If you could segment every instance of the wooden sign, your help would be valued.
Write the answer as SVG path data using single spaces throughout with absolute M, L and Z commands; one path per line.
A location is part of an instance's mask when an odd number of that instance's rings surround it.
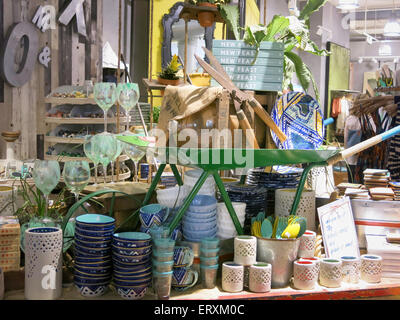
M 351 205 L 350 198 L 346 197 L 318 208 L 318 213 L 324 244 L 326 257 L 331 258 L 339 258 L 343 256 L 354 256 L 358 257 L 360 256 L 358 240 L 353 215 Z
M 272 42 L 262 42 L 258 54 L 255 48 L 247 44 L 243 41 L 229 40 L 213 40 L 213 54 L 218 60 L 236 86 L 240 89 L 244 90 L 265 91 L 282 91 L 284 51 L 284 47 L 282 43 Z M 213 79 L 211 85 L 219 86 Z

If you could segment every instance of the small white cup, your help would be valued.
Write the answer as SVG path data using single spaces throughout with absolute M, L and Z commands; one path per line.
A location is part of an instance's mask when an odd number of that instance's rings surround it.
M 342 269 L 343 281 L 349 283 L 358 283 L 360 279 L 360 260 L 358 257 L 352 256 L 343 256 L 342 258 L 341 256 L 342 265 Z
M 336 288 L 341 286 L 342 276 L 342 261 L 338 259 L 329 258 L 325 258 L 321 260 L 319 280 L 321 285 L 330 288 Z
M 300 239 L 300 243 L 298 253 L 298 258 L 309 258 L 314 257 L 315 248 L 316 234 L 315 232 L 309 230 L 305 230 L 307 231 L 302 235 Z
M 305 260 L 298 260 L 294 262 L 294 272 L 293 283 L 296 289 L 305 290 L 310 290 L 314 288 L 318 280 L 318 269 L 315 261 Z
M 309 258 L 301 258 L 298 260 L 303 261 L 310 261 L 315 263 L 316 272 L 317 272 L 319 276 L 320 269 L 320 265 L 321 259 L 317 257 L 311 257 Z
M 244 276 L 244 266 L 233 262 L 225 262 L 222 266 L 222 288 L 224 291 L 231 292 L 239 292 L 243 290 Z
M 377 283 L 381 281 L 382 273 L 382 258 L 381 256 L 369 254 L 366 254 L 361 256 L 361 279 L 369 283 Z
M 249 287 L 250 291 L 258 293 L 263 293 L 271 291 L 271 280 L 272 268 L 271 264 L 265 263 L 257 263 L 251 266 L 250 265 L 249 278 Z

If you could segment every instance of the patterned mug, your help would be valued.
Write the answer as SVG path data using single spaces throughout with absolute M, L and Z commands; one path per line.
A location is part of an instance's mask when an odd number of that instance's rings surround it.
M 189 247 L 180 246 L 176 246 L 174 249 L 174 268 L 178 268 L 189 267 L 193 264 L 194 259 L 194 255 L 193 250 Z
M 173 271 L 172 282 L 172 286 L 175 290 L 180 291 L 184 291 L 192 287 L 197 283 L 198 279 L 198 272 L 189 268 L 174 268 Z

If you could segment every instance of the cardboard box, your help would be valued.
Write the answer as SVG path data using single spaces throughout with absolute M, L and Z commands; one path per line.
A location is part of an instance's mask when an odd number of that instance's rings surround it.
M 0 246 L 4 246 L 19 245 L 20 241 L 20 235 L 9 235 L 5 236 L 1 236 L 0 239 Z
M 15 216 L 3 216 L 5 217 L 0 217 L 0 238 L 3 236 L 16 235 L 20 236 L 20 226 L 18 218 Z

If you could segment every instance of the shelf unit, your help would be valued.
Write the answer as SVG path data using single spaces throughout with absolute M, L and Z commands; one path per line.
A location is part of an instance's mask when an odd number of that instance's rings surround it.
M 72 138 L 47 135 L 44 138 L 44 160 L 55 160 L 60 162 L 77 161 L 86 161 L 92 164 L 92 161 L 86 157 L 75 157 L 56 155 L 48 155 L 47 152 L 49 147 L 57 144 L 76 145 L 83 144 L 84 140 L 83 138 Z M 44 102 L 51 105 L 51 108 L 62 105 L 72 105 L 76 106 L 89 105 L 97 105 L 93 98 L 54 97 L 54 93 L 61 93 L 77 91 L 84 92 L 84 87 L 64 86 L 58 88 L 44 99 Z M 100 125 L 104 124 L 104 118 L 102 117 L 97 118 L 87 117 L 47 117 L 44 118 L 44 122 L 54 128 L 60 125 Z M 131 174 L 131 171 L 118 174 L 119 181 L 123 181 L 129 178 Z M 117 124 L 117 118 L 115 117 L 107 117 L 107 124 Z M 129 157 L 125 155 L 121 155 L 118 161 L 123 162 L 129 160 Z M 121 116 L 119 120 L 121 125 L 125 125 L 127 118 Z M 113 177 L 107 176 L 105 181 L 111 182 Z M 103 182 L 103 176 L 98 176 L 98 182 Z M 94 177 L 91 177 L 91 183 L 94 183 Z M 129 120 L 133 119 L 129 116 Z M 116 180 L 116 172 L 114 176 Z

